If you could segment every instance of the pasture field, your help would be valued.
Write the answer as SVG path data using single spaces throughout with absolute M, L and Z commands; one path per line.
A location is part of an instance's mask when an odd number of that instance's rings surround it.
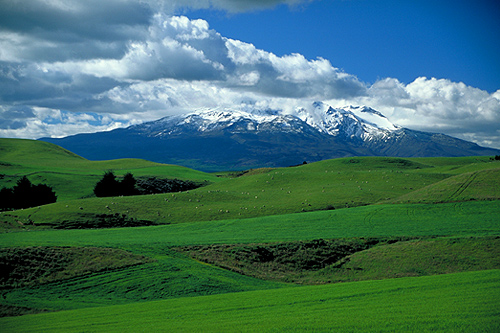
M 160 165 L 138 160 L 127 160 L 92 162 L 70 155 L 71 163 L 82 163 L 88 167 L 81 167 L 76 181 L 60 174 L 36 173 L 31 175 L 34 182 L 55 183 L 66 194 L 54 204 L 4 214 L 3 219 L 8 225 L 17 227 L 21 224 L 55 227 L 63 221 L 83 223 L 103 214 L 121 214 L 130 219 L 145 220 L 155 224 L 168 224 L 193 221 L 222 220 L 355 207 L 380 203 L 426 203 L 500 199 L 500 162 L 491 161 L 488 157 L 416 159 L 409 159 L 378 157 L 365 157 L 330 160 L 289 168 L 253 170 L 236 178 L 225 178 L 180 167 Z M 106 169 L 114 169 L 118 175 L 131 171 L 137 176 L 155 175 L 159 177 L 167 176 L 206 182 L 210 185 L 186 192 L 128 197 L 100 198 L 91 197 L 93 187 Z M 63 200 L 71 197 L 90 197 L 84 200 Z
M 59 310 L 118 304 L 150 300 L 284 287 L 290 285 L 250 277 L 199 262 L 174 251 L 173 247 L 195 245 L 258 243 L 274 243 L 315 239 L 332 239 L 362 237 L 387 237 L 410 236 L 427 238 L 437 236 L 451 236 L 469 239 L 457 245 L 451 241 L 436 241 L 428 249 L 420 262 L 398 248 L 398 243 L 354 254 L 350 259 L 358 265 L 367 265 L 365 270 L 357 270 L 358 275 L 346 275 L 346 271 L 336 271 L 337 277 L 326 270 L 312 273 L 314 283 L 336 280 L 346 281 L 391 277 L 399 272 L 401 277 L 410 272 L 420 275 L 450 272 L 445 264 L 454 257 L 443 258 L 442 253 L 451 249 L 473 258 L 469 266 L 455 268 L 450 271 L 495 268 L 500 254 L 497 249 L 484 256 L 485 248 L 498 242 L 495 238 L 500 232 L 498 217 L 500 201 L 487 201 L 430 205 L 390 205 L 368 206 L 348 209 L 220 221 L 196 222 L 147 227 L 85 230 L 46 230 L 6 233 L 0 234 L 1 247 L 54 246 L 117 248 L 154 259 L 151 263 L 108 272 L 100 272 L 32 287 L 4 291 L 2 304 L 9 306 L 19 306 L 31 309 L 44 309 Z M 395 270 L 391 276 L 373 276 L 378 273 L 368 266 L 374 252 L 382 252 L 376 258 L 399 257 L 401 261 L 411 257 L 415 266 L 403 266 L 403 270 Z M 429 265 L 442 265 L 429 273 L 425 271 Z M 421 251 L 413 251 L 412 255 L 418 257 Z M 432 261 L 429 257 L 439 258 Z
M 117 176 L 122 176 L 129 171 L 136 177 L 149 177 L 174 178 L 211 183 L 221 180 L 214 175 L 179 166 L 161 164 L 138 159 L 125 159 L 106 161 L 89 161 L 58 146 L 40 141 L 16 139 L 0 139 L 0 187 L 11 187 L 15 185 L 17 180 L 25 175 L 35 184 L 45 183 L 53 188 L 58 197 L 58 202 L 62 201 L 89 197 L 93 197 L 93 188 L 107 170 L 113 170 Z
M 500 328 L 498 312 L 500 308 L 500 270 L 441 275 L 428 277 L 395 279 L 258 291 L 147 302 L 126 305 L 84 309 L 0 319 L 0 326 L 6 332 L 121 332 L 152 331 L 220 332 L 236 331 L 240 332 L 313 331 L 370 332 L 426 332 L 435 331 L 458 332 L 498 332 Z
M 55 145 L 29 140 L 0 139 L 0 186 L 13 186 L 18 178 L 26 175 L 34 183 L 45 183 L 54 188 L 58 197 L 57 203 L 23 210 L 0 212 L 0 317 L 0 332 L 62 331 L 306 331 L 374 331 L 378 332 L 425 331 L 495 332 L 500 330 L 500 163 L 485 157 L 447 158 L 411 158 L 357 157 L 323 161 L 295 167 L 209 174 L 186 168 L 134 159 L 107 161 L 88 161 Z M 131 171 L 135 177 L 175 178 L 207 183 L 204 187 L 184 192 L 125 197 L 95 198 L 92 193 L 93 187 L 107 169 L 120 176 Z M 151 226 L 88 229 L 97 218 L 119 219 L 148 222 Z
M 291 214 L 243 219 L 233 219 L 218 221 L 192 222 L 169 225 L 129 228 L 70 230 L 47 230 L 0 233 L 0 247 L 35 246 L 95 246 L 124 248 L 129 246 L 148 247 L 152 244 L 168 247 L 190 245 L 202 245 L 207 244 L 277 242 L 325 238 L 324 239 L 363 237 L 434 236 L 491 236 L 500 235 L 500 223 L 498 216 L 500 209 L 500 201 L 477 202 L 470 202 L 437 204 L 433 205 L 421 204 L 377 205 L 338 210 Z

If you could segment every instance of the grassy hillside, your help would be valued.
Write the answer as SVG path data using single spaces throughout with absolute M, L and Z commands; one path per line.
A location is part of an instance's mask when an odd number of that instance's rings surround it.
M 4 289 L 35 285 L 55 281 L 67 279 L 87 274 L 104 270 L 111 270 L 151 262 L 147 257 L 132 254 L 122 250 L 91 247 L 82 248 L 74 247 L 22 247 L 20 248 L 4 248 L 0 249 L 0 265 L 3 271 L 0 277 L 0 288 Z
M 415 239 L 404 237 L 378 238 L 352 238 L 348 239 L 303 241 L 272 243 L 193 246 L 181 247 L 180 251 L 187 253 L 193 258 L 251 276 L 264 279 L 286 282 L 317 284 L 381 279 L 444 274 L 467 271 L 494 269 L 500 267 L 500 238 L 495 237 L 445 238 L 419 238 Z
M 0 187 L 13 187 L 17 180 L 26 174 L 33 184 L 44 183 L 52 187 L 57 194 L 59 202 L 67 200 L 76 199 L 93 196 L 93 188 L 107 170 L 113 170 L 117 176 L 122 176 L 129 171 L 136 177 L 143 177 L 176 178 L 185 180 L 215 182 L 219 181 L 219 178 L 213 175 L 179 166 L 160 164 L 138 159 L 126 159 L 106 161 L 89 161 L 58 146 L 40 141 L 13 139 L 0 139 Z
M 500 209 L 500 201 L 473 202 L 437 204 L 433 205 L 421 204 L 377 205 L 348 209 L 270 216 L 246 219 L 233 219 L 217 221 L 193 222 L 158 226 L 131 228 L 72 230 L 44 230 L 25 232 L 0 233 L 0 247 L 30 246 L 99 246 L 125 248 L 132 246 L 144 247 L 148 249 L 152 246 L 166 247 L 199 244 L 247 243 L 293 241 L 323 238 L 327 239 L 361 237 L 441 236 L 487 236 L 500 235 L 500 223 L 498 216 Z
M 451 177 L 404 195 L 398 197 L 396 202 L 412 202 L 425 203 L 448 202 L 458 201 L 481 200 L 492 200 L 500 198 L 500 169 L 492 169 L 488 170 L 481 170 L 472 172 L 468 172 Z
M 0 327 L 7 332 L 77 332 L 88 331 L 111 332 L 134 332 L 139 328 L 146 331 L 186 331 L 190 332 L 253 331 L 258 332 L 293 331 L 392 332 L 440 331 L 455 332 L 495 332 L 500 330 L 498 311 L 500 307 L 500 270 L 454 274 L 420 278 L 408 278 L 308 287 L 246 292 L 233 294 L 187 298 L 61 312 L 0 319 Z
M 500 199 L 499 184 L 500 163 L 491 161 L 487 158 L 412 159 L 366 157 L 329 160 L 291 168 L 269 169 L 248 173 L 235 179 L 218 178 L 213 175 L 202 174 L 208 181 L 215 181 L 212 185 L 182 193 L 132 197 L 104 198 L 91 198 L 84 200 L 61 201 L 51 205 L 11 213 L 3 218 L 13 226 L 19 221 L 25 224 L 41 224 L 56 226 L 63 221 L 69 221 L 85 223 L 99 214 L 122 214 L 131 219 L 145 220 L 160 224 L 242 218 L 354 207 L 385 202 L 423 202 L 427 203 L 472 200 L 489 200 Z M 152 168 L 135 169 L 137 174 L 176 169 L 165 166 L 163 170 Z M 191 179 L 196 179 L 195 172 L 190 170 Z
M 479 256 L 489 246 L 497 250 L 495 237 L 500 234 L 500 225 L 498 219 L 499 201 L 429 205 L 399 205 L 369 206 L 349 209 L 256 218 L 206 222 L 202 223 L 186 223 L 152 227 L 91 230 L 54 230 L 8 233 L 0 234 L 1 247 L 49 246 L 94 247 L 116 248 L 153 259 L 155 262 L 116 271 L 97 273 L 28 288 L 20 288 L 4 292 L 2 303 L 6 306 L 18 306 L 30 309 L 44 309 L 59 310 L 128 303 L 150 300 L 284 287 L 289 285 L 272 282 L 268 282 L 201 263 L 171 249 L 178 246 L 222 244 L 261 243 L 323 239 L 332 239 L 360 237 L 417 237 L 442 236 L 477 237 L 457 244 L 444 240 L 430 243 L 420 262 L 393 245 L 352 255 L 353 262 L 367 270 L 356 270 L 347 275 L 341 270 L 333 274 L 326 271 L 309 274 L 311 282 L 325 282 L 335 280 L 363 280 L 374 277 L 373 268 L 369 269 L 374 251 L 383 251 L 378 257 L 383 263 L 384 256 L 395 257 L 404 262 L 406 258 L 412 258 L 412 267 L 394 265 L 391 274 L 408 275 L 408 271 L 419 272 L 423 275 L 449 272 L 446 261 L 428 258 L 443 258 L 443 252 L 461 252 L 465 256 L 469 256 L 473 265 L 455 267 L 454 271 L 494 268 L 500 257 L 498 251 Z M 417 258 L 420 252 L 407 243 L 407 250 L 412 249 Z M 438 264 L 433 271 L 426 271 L 431 264 Z M 492 238 L 481 238 L 489 235 L 496 236 Z
M 185 168 L 139 160 L 89 161 L 53 145 L 36 141 L 0 139 L 0 184 L 13 184 L 18 177 L 26 175 L 35 183 L 43 182 L 54 188 L 60 197 L 57 203 L 23 210 L 0 213 L 0 263 L 4 288 L 0 290 L 0 314 L 8 316 L 47 311 L 61 312 L 0 319 L 0 331 L 66 331 L 169 330 L 205 331 L 236 330 L 341 330 L 408 331 L 422 330 L 495 331 L 498 327 L 499 272 L 500 266 L 499 238 L 500 234 L 500 164 L 486 157 L 409 159 L 378 157 L 348 158 L 324 161 L 290 168 L 252 170 L 248 172 L 208 174 Z M 137 177 L 146 176 L 211 182 L 208 186 L 184 192 L 141 196 L 101 198 L 90 197 L 94 184 L 108 168 L 120 176 L 130 171 Z M 108 229 L 68 229 L 93 226 L 98 219 L 127 222 Z M 159 225 L 128 228 L 121 226 L 133 221 Z M 301 284 L 322 284 L 327 286 L 297 287 Z

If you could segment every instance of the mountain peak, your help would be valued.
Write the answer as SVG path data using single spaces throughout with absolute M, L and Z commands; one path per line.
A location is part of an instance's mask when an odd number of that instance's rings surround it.
M 322 102 L 314 102 L 310 109 L 300 108 L 293 114 L 287 114 L 274 110 L 255 110 L 247 111 L 218 108 L 208 109 L 200 109 L 194 112 L 183 115 L 169 116 L 159 120 L 135 126 L 135 129 L 149 136 L 177 135 L 190 132 L 207 133 L 221 131 L 233 133 L 240 133 L 245 131 L 258 132 L 286 131 L 290 132 L 317 131 L 332 136 L 336 136 L 364 141 L 376 138 L 385 138 L 401 128 L 392 123 L 380 112 L 365 106 L 348 106 L 340 108 L 335 108 Z
M 178 164 L 209 170 L 229 170 L 269 166 L 288 166 L 300 163 L 338 157 L 366 155 L 407 157 L 438 156 L 498 155 L 500 151 L 481 147 L 475 144 L 443 135 L 414 131 L 394 125 L 382 113 L 367 106 L 348 106 L 337 108 L 321 102 L 315 102 L 305 107 L 297 108 L 289 114 L 283 111 L 251 109 L 237 110 L 221 108 L 203 109 L 187 114 L 164 117 L 158 120 L 108 132 L 85 134 L 59 139 L 46 139 L 89 159 L 106 159 L 132 157 L 143 158 L 158 162 Z

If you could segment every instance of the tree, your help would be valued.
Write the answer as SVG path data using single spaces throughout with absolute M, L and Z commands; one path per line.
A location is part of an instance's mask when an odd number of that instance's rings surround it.
M 12 189 L 4 188 L 0 189 L 0 209 L 16 209 L 33 207 L 56 202 L 57 197 L 52 188 L 44 184 L 33 185 L 26 176 L 24 176 L 18 180 L 16 184 Z
M 14 206 L 13 190 L 9 188 L 2 188 L 0 191 L 0 209 L 2 210 L 14 208 L 15 204 Z
M 102 179 L 95 185 L 94 190 L 94 194 L 98 197 L 121 196 L 119 195 L 127 196 L 132 195 L 139 194 L 137 189 L 135 187 L 136 183 L 135 179 L 131 173 L 127 173 L 124 177 L 122 181 L 118 181 L 116 177 L 112 171 L 107 171 L 104 175 Z
M 101 197 L 118 196 L 120 191 L 119 190 L 120 183 L 116 179 L 116 177 L 112 171 L 106 171 L 102 179 L 95 185 L 94 189 L 94 193 L 97 197 Z
M 136 182 L 137 184 L 136 180 L 133 175 L 130 172 L 126 174 L 125 175 L 123 179 L 120 183 L 121 191 L 122 195 L 127 196 L 139 194 L 138 190 L 135 188 Z
M 36 206 L 51 203 L 56 202 L 57 198 L 56 194 L 55 193 L 52 189 L 52 188 L 44 184 L 41 184 L 37 185 L 33 185 L 32 188 L 32 194 L 35 201 L 34 202 L 34 206 Z

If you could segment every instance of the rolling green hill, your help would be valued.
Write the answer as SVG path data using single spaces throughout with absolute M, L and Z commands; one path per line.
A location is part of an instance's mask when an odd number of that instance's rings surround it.
M 499 330 L 498 310 L 500 306 L 500 270 L 454 274 L 429 277 L 397 279 L 308 287 L 255 291 L 220 295 L 137 303 L 128 305 L 112 306 L 0 319 L 0 327 L 6 332 L 80 332 L 84 331 L 105 332 L 134 332 L 139 329 L 147 331 L 194 332 L 262 332 L 289 331 L 293 332 L 312 331 L 373 332 L 414 332 L 418 331 L 469 332 L 495 332 Z
M 89 161 L 58 146 L 41 141 L 14 139 L 0 139 L 0 187 L 12 187 L 20 177 L 26 175 L 33 184 L 44 183 L 52 187 L 57 194 L 59 202 L 67 200 L 89 197 L 93 197 L 93 188 L 107 170 L 113 170 L 117 176 L 122 176 L 129 171 L 136 177 L 146 177 L 175 178 L 200 182 L 216 182 L 221 180 L 214 175 L 179 166 L 160 164 L 138 159 L 126 159 L 106 161 Z
M 192 245 L 274 243 L 316 239 L 344 239 L 364 237 L 415 237 L 432 240 L 420 262 L 412 260 L 413 267 L 403 266 L 400 272 L 402 277 L 410 270 L 424 275 L 447 271 L 446 261 L 432 261 L 432 257 L 441 258 L 450 248 L 460 252 L 475 265 L 456 268 L 449 272 L 473 270 L 479 267 L 493 268 L 500 256 L 498 251 L 479 256 L 489 246 L 494 246 L 500 231 L 498 216 L 500 201 L 487 201 L 430 205 L 390 205 L 370 206 L 348 209 L 220 221 L 184 223 L 152 227 L 80 230 L 53 230 L 6 233 L 0 234 L 0 245 L 7 248 L 32 246 L 55 247 L 100 247 L 120 249 L 151 258 L 154 262 L 119 270 L 91 274 L 26 288 L 18 288 L 3 293 L 3 304 L 8 308 L 15 306 L 30 309 L 44 309 L 59 310 L 128 303 L 151 300 L 252 290 L 286 287 L 291 285 L 261 280 L 201 263 L 175 251 L 174 247 Z M 399 257 L 403 262 L 407 257 L 397 247 L 407 244 L 406 248 L 411 249 L 411 243 L 395 243 L 356 253 L 351 258 L 358 265 L 369 265 L 374 250 L 383 261 L 384 256 Z M 335 272 L 340 279 L 361 280 L 373 277 L 374 271 L 355 270 L 345 278 L 343 271 Z M 325 271 L 316 281 L 334 279 L 334 275 Z M 446 240 L 450 236 L 466 240 L 457 244 Z M 432 272 L 425 272 L 429 265 L 438 263 Z M 398 265 L 394 265 L 391 274 L 396 274 Z M 434 236 L 445 237 L 442 241 Z
M 400 202 L 410 202 L 427 203 L 446 202 L 476 200 L 494 200 L 500 198 L 500 169 L 481 170 L 459 174 L 404 195 L 396 199 Z
M 90 198 L 83 200 L 61 200 L 51 205 L 4 214 L 4 219 L 11 225 L 24 224 L 56 227 L 64 221 L 83 224 L 94 219 L 96 215 L 120 214 L 129 219 L 145 220 L 157 224 L 166 224 L 193 221 L 203 221 L 242 218 L 355 207 L 386 202 L 421 202 L 428 203 L 470 200 L 491 200 L 500 199 L 499 184 L 500 163 L 486 157 L 458 158 L 408 159 L 379 157 L 362 157 L 329 160 L 291 168 L 267 169 L 257 172 L 250 172 L 234 179 L 222 178 L 178 167 L 166 166 L 124 168 L 119 172 L 131 171 L 140 176 L 147 173 L 160 175 L 184 173 L 184 178 L 212 181 L 211 185 L 187 192 L 134 197 Z M 75 191 L 91 192 L 94 181 L 87 180 L 91 184 L 85 189 L 81 183 Z M 128 161 L 88 162 L 89 163 L 105 163 L 107 167 Z M 74 184 L 63 182 L 69 192 Z M 149 162 L 132 160 L 131 164 Z M 99 175 L 90 176 L 95 182 Z
M 389 331 L 441 330 L 450 331 L 495 331 L 500 327 L 499 314 L 500 224 L 500 163 L 485 157 L 444 158 L 416 158 L 358 157 L 330 160 L 289 168 L 251 170 L 247 172 L 208 174 L 177 166 L 157 164 L 142 160 L 88 161 L 59 147 L 38 141 L 0 139 L 0 186 L 14 184 L 16 179 L 26 174 L 33 183 L 43 182 L 54 188 L 59 196 L 57 203 L 28 209 L 0 213 L 0 283 L 0 315 L 8 316 L 51 311 L 59 312 L 0 319 L 0 331 L 124 331 L 149 330 L 196 331 L 357 330 Z M 209 182 L 207 186 L 185 192 L 127 197 L 91 198 L 94 184 L 110 168 L 119 176 L 131 171 L 137 177 L 176 178 Z M 154 226 L 81 229 L 100 219 L 150 222 Z M 299 287 L 302 284 L 327 284 L 323 286 Z M 332 260 L 335 251 L 346 255 Z M 274 256 L 262 255 L 272 250 Z M 351 244 L 370 244 L 356 247 Z

